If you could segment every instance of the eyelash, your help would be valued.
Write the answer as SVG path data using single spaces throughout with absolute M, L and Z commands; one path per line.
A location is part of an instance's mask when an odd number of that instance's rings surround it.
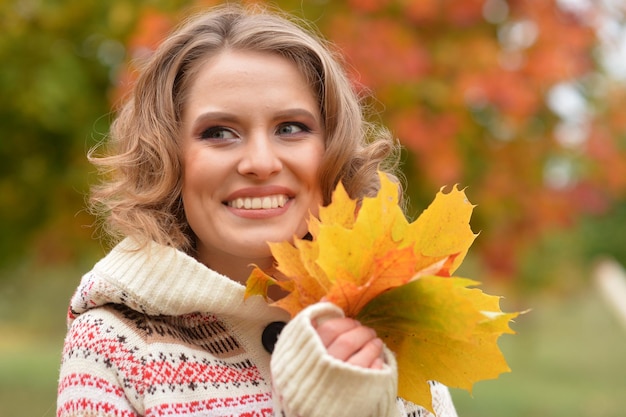
M 305 133 L 310 133 L 311 129 L 306 125 L 302 123 L 298 122 L 285 122 L 287 123 L 282 123 L 277 127 L 277 131 L 285 127 L 290 126 L 295 126 Z M 293 134 L 296 134 L 301 132 L 297 132 Z
M 199 136 L 200 139 L 206 139 L 204 140 L 212 139 L 216 139 L 225 140 L 226 138 L 215 137 L 211 135 L 220 132 L 229 132 L 233 134 L 235 136 L 237 136 L 233 130 L 222 126 L 213 126 L 201 131 L 201 132 Z

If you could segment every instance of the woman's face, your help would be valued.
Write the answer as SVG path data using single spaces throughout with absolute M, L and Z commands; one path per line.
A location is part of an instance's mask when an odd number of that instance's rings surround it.
M 182 132 L 183 180 L 182 197 L 187 220 L 197 239 L 197 255 L 199 260 L 212 268 L 237 280 L 246 279 L 250 263 L 267 266 L 271 256 L 267 243 L 289 240 L 306 235 L 309 212 L 316 214 L 322 198 L 318 172 L 324 151 L 324 128 L 316 98 L 307 82 L 295 65 L 286 59 L 274 54 L 244 51 L 224 51 L 203 64 L 191 86 L 184 109 Z

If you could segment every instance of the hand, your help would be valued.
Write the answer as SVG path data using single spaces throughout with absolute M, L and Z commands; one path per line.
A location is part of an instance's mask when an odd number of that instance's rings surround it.
M 382 369 L 384 361 L 383 358 L 383 342 L 377 336 L 375 331 L 368 327 L 361 325 L 358 321 L 348 318 L 332 318 L 319 323 L 314 322 L 313 324 L 328 353 L 332 356 L 353 365 L 371 369 Z

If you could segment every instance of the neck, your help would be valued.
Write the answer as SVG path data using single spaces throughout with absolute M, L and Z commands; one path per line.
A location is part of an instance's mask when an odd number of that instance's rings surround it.
M 274 262 L 272 257 L 250 258 L 243 258 L 225 255 L 207 257 L 198 252 L 197 259 L 203 264 L 217 272 L 243 285 L 245 285 L 248 278 L 255 266 L 270 274 L 274 269 Z

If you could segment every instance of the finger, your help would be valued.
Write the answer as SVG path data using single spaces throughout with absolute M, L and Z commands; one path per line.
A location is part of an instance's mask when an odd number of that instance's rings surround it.
M 376 338 L 376 334 L 374 330 L 364 326 L 358 326 L 339 335 L 335 339 L 327 348 L 328 353 L 335 358 L 346 361 L 358 352 L 369 342 Z
M 384 364 L 384 360 L 381 354 L 381 357 L 376 358 L 372 365 L 371 364 L 370 369 L 381 370 L 383 369 Z
M 379 338 L 374 338 L 368 342 L 359 350 L 350 357 L 346 362 L 356 366 L 359 366 L 365 368 L 378 369 L 382 369 L 383 362 L 382 357 L 383 349 L 382 351 L 383 343 Z
M 355 320 L 348 318 L 332 318 L 317 324 L 316 328 L 317 332 L 325 347 L 327 348 L 342 334 L 361 325 Z

